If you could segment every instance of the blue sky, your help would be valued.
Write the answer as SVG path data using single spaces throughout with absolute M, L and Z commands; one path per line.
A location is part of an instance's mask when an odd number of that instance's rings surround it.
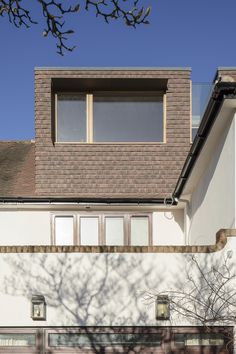
M 91 66 L 95 67 L 112 66 L 149 66 L 192 67 L 192 79 L 196 82 L 211 82 L 218 66 L 236 66 L 235 24 L 236 0 L 143 0 L 143 3 L 151 4 L 152 10 L 150 18 L 150 25 L 140 26 L 135 30 L 124 25 L 119 21 L 108 25 L 101 19 L 95 18 L 93 11 L 89 13 L 82 11 L 68 19 L 68 27 L 73 27 L 76 31 L 71 40 L 72 44 L 77 44 L 76 50 L 72 53 L 67 53 L 63 58 L 56 53 L 55 42 L 50 38 L 42 37 L 43 27 L 42 23 L 29 29 L 15 29 L 5 18 L 0 18 L 1 47 L 0 52 L 0 102 L 1 106 L 0 117 L 1 126 L 0 135 L 0 140 L 17 140 L 34 138 L 34 67 L 43 66 Z M 38 11 L 36 5 L 33 5 L 33 10 Z

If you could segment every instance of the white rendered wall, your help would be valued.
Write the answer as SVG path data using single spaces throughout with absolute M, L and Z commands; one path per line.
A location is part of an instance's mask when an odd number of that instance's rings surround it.
M 222 134 L 216 142 L 214 151 L 200 180 L 195 188 L 191 198 L 188 210 L 190 219 L 189 238 L 189 244 L 199 245 L 208 244 L 214 244 L 217 231 L 222 228 L 235 228 L 235 147 L 235 118 L 229 120 Z
M 153 245 L 185 245 L 184 222 L 184 209 L 169 210 L 156 212 L 153 213 Z
M 0 245 L 51 245 L 51 219 L 52 215 L 50 211 L 34 210 L 2 210 L 0 212 Z M 154 212 L 153 215 L 153 225 L 152 229 L 153 235 L 153 245 L 176 245 L 185 243 L 184 234 L 184 214 L 183 209 L 167 209 L 169 210 Z M 68 215 L 76 214 L 78 212 L 70 212 Z M 63 212 L 58 212 L 59 215 L 63 215 Z M 53 212 L 54 216 L 57 212 Z
M 0 245 L 46 245 L 50 244 L 50 232 L 51 234 L 50 225 L 50 212 L 46 211 L 6 211 L 0 210 Z
M 160 326 L 189 324 L 186 319 L 181 319 L 179 314 L 170 321 L 156 321 L 155 316 L 155 300 L 149 306 L 145 303 L 142 293 L 147 290 L 152 292 L 169 291 L 184 287 L 187 281 L 186 273 L 189 263 L 189 255 L 173 253 L 96 254 L 77 253 L 69 254 L 0 254 L 0 305 L 1 311 L 0 326 L 111 326 L 115 325 L 138 326 L 158 325 Z M 210 254 L 198 254 L 197 258 L 204 268 L 211 267 L 224 258 L 228 251 L 236 249 L 236 237 L 230 237 L 224 250 Z M 33 321 L 30 317 L 30 299 L 33 294 L 41 294 L 45 296 L 47 307 L 47 321 Z M 230 263 L 236 264 L 236 254 L 234 250 Z

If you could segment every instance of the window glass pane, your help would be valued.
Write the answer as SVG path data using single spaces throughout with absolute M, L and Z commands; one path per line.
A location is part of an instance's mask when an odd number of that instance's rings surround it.
M 186 337 L 186 345 L 190 346 L 199 345 L 205 345 L 203 346 L 211 345 L 220 346 L 224 344 L 224 339 L 222 334 L 218 334 L 214 333 L 210 334 L 205 333 L 203 334 L 187 334 Z
M 86 98 L 84 94 L 78 95 L 80 94 L 67 95 L 69 94 L 58 94 L 57 105 L 57 141 L 62 142 L 86 142 Z
M 83 245 L 98 245 L 98 227 L 99 221 L 98 217 L 80 217 L 80 244 Z
M 203 333 L 205 334 L 201 334 L 201 345 L 220 345 L 220 346 L 224 344 L 224 339 L 223 334 L 211 333 Z
M 105 220 L 106 240 L 106 244 L 109 245 L 123 245 L 124 243 L 124 228 L 123 217 L 106 217 Z
M 149 244 L 149 234 L 148 230 L 149 228 L 148 224 L 149 222 L 149 218 L 147 217 L 132 217 L 131 220 L 131 245 L 140 245 L 140 246 Z
M 29 334 L 23 333 L 25 334 L 20 333 L 8 334 L 10 333 L 4 334 L 1 333 L 0 336 L 0 347 L 5 346 L 14 346 L 12 347 L 20 346 L 18 347 L 27 346 L 34 346 L 36 345 L 35 340 L 35 334 Z
M 55 244 L 58 245 L 73 245 L 73 232 L 74 234 L 73 217 L 71 216 L 56 216 L 55 219 Z
M 180 348 L 184 347 L 185 343 L 185 334 L 177 333 L 178 334 L 174 334 L 174 344 L 175 346 Z
M 49 335 L 49 346 L 60 347 L 92 347 L 97 346 L 99 347 L 119 345 L 126 346 L 134 346 L 138 345 L 153 346 L 159 346 L 161 343 L 161 334 L 152 333 L 148 334 L 144 333 L 136 333 L 138 334 L 130 333 L 91 333 L 87 334 L 77 333 L 64 333 L 58 334 L 54 333 Z
M 93 116 L 94 134 L 94 141 L 99 142 L 150 142 L 163 141 L 163 102 L 162 98 L 154 96 L 131 96 L 128 94 L 118 94 L 114 96 L 103 96 L 94 94 Z

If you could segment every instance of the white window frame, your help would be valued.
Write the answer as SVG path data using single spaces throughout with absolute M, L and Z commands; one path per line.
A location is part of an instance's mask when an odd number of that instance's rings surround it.
M 52 214 L 51 217 L 51 243 L 52 245 L 56 245 L 56 226 L 55 228 L 56 218 L 59 217 L 65 218 L 68 217 L 72 217 L 73 219 L 73 244 L 75 244 L 77 243 L 76 236 L 77 223 L 77 219 L 75 215 L 71 213 L 62 213 L 58 214 Z

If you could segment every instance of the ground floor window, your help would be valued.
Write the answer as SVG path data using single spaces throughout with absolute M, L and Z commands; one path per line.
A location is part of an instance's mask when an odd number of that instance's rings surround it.
M 35 347 L 36 345 L 36 338 L 35 334 L 31 333 L 0 333 L 0 347 Z
M 48 339 L 48 345 L 51 347 L 79 347 L 83 348 L 98 347 L 107 347 L 122 346 L 124 347 L 137 345 L 149 347 L 161 345 L 161 334 L 159 333 L 102 333 L 50 333 Z
M 45 354 L 57 354 L 61 353 L 74 354 L 91 353 L 128 354 L 134 353 L 139 354 L 149 353 L 156 354 L 164 354 L 168 353 L 177 354 L 183 353 L 194 354 L 233 354 L 233 327 L 218 327 L 200 327 L 68 327 L 61 328 L 57 327 L 33 328 L 0 328 L 0 353 Z
M 0 354 L 16 354 L 20 353 L 25 354 L 40 354 L 44 352 L 40 351 L 42 346 L 42 336 L 39 329 L 32 328 L 0 328 Z
M 174 337 L 174 342 L 176 347 L 184 347 L 186 346 L 190 347 L 195 346 L 223 346 L 225 341 L 224 337 L 224 333 L 186 333 L 184 334 L 175 334 Z

